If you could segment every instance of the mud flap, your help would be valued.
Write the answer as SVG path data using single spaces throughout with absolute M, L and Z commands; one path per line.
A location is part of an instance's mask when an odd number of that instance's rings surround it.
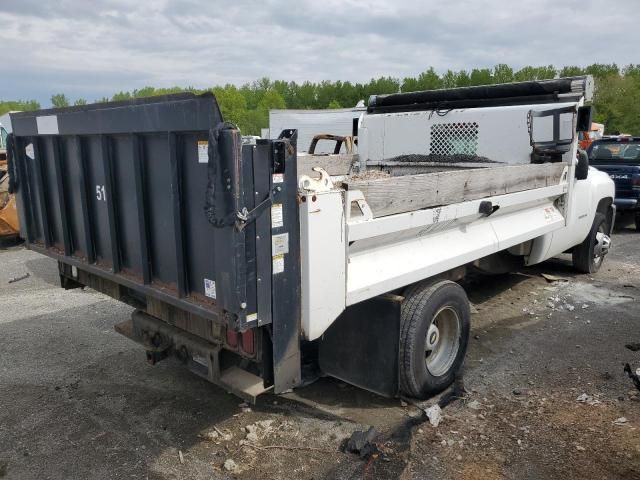
M 397 396 L 398 390 L 398 369 L 400 314 L 402 297 L 395 295 L 383 295 L 348 307 L 323 335 L 319 342 L 319 364 L 322 372 L 356 386 L 387 397 Z

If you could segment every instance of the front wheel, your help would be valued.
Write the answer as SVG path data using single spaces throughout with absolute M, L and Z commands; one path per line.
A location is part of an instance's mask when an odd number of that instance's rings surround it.
M 584 273 L 595 273 L 599 270 L 610 247 L 611 241 L 606 228 L 606 219 L 604 214 L 600 213 L 596 213 L 592 227 L 587 238 L 573 249 L 572 256 L 572 262 L 575 269 Z
M 467 348 L 470 326 L 470 309 L 468 299 L 463 289 L 456 283 L 446 280 L 442 280 L 434 282 L 419 283 L 406 290 L 401 312 L 401 324 L 399 368 L 400 390 L 406 395 L 422 399 L 440 392 L 453 383 L 456 373 L 461 369 Z

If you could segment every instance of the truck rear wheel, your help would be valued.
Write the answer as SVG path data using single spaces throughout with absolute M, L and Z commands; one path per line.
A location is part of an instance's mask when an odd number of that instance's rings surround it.
M 587 238 L 573 249 L 572 256 L 572 261 L 574 268 L 583 273 L 594 273 L 599 270 L 609 249 L 610 243 L 610 238 L 607 232 L 605 215 L 601 213 L 596 213 L 592 227 Z
M 416 284 L 405 291 L 405 299 L 401 308 L 399 363 L 400 392 L 412 397 L 424 398 L 442 391 L 453 382 L 463 363 L 468 341 L 470 326 L 470 309 L 468 299 L 463 289 L 456 283 L 446 280 Z
M 636 231 L 640 232 L 640 214 L 636 214 L 635 217 L 635 223 Z

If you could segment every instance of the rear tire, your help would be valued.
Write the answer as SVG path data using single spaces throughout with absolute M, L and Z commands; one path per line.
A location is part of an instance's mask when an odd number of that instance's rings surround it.
M 604 214 L 600 213 L 596 213 L 592 227 L 586 239 L 580 244 L 574 247 L 572 254 L 572 260 L 574 268 L 579 271 L 585 273 L 596 273 L 600 268 L 604 260 L 606 253 L 599 253 L 599 238 L 603 235 L 608 238 L 606 231 L 606 219 Z
M 636 231 L 640 232 L 640 214 L 636 214 L 635 219 L 635 223 Z
M 399 375 L 401 393 L 409 396 L 423 399 L 440 392 L 452 384 L 463 363 L 467 348 L 470 326 L 470 311 L 469 302 L 465 292 L 458 284 L 446 279 L 433 282 L 423 282 L 410 287 L 405 293 L 405 299 L 401 308 Z

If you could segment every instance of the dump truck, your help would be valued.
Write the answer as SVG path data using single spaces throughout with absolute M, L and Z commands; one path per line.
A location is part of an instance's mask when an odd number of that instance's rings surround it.
M 318 155 L 297 153 L 295 129 L 285 129 L 278 137 L 243 145 L 239 129 L 223 120 L 214 96 L 187 94 L 14 114 L 10 141 L 17 173 L 16 184 L 21 231 L 29 248 L 57 260 L 62 288 L 90 287 L 135 307 L 131 317 L 116 324 L 116 330 L 142 345 L 150 364 L 175 357 L 198 375 L 252 402 L 263 392 L 284 393 L 325 374 L 385 396 L 427 397 L 448 387 L 461 370 L 470 331 L 470 304 L 460 281 L 468 271 L 496 273 L 521 269 L 568 252 L 577 271 L 596 273 L 608 252 L 614 216 L 614 185 L 607 175 L 588 166 L 588 157 L 578 150 L 578 131 L 590 128 L 591 77 L 575 78 L 373 96 L 358 119 L 358 154 Z

